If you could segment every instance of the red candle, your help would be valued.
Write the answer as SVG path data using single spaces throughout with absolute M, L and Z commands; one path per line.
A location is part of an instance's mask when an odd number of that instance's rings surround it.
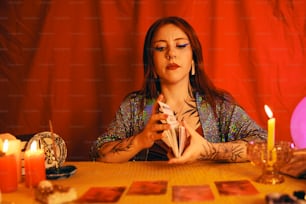
M 7 154 L 14 154 L 15 156 L 16 161 L 17 165 L 17 178 L 18 182 L 21 182 L 21 141 L 17 139 L 11 139 L 13 140 L 9 140 L 9 142 Z
M 45 160 L 44 151 L 40 149 L 37 148 L 37 142 L 33 141 L 32 145 L 31 143 L 30 149 L 25 152 L 24 158 L 25 172 L 25 176 L 26 186 L 29 187 L 36 187 L 40 181 L 44 180 L 46 179 Z
M 9 143 L 8 140 L 5 140 L 3 146 L 3 153 L 5 153 L 5 155 L 0 156 L 0 188 L 1 192 L 6 193 L 16 191 L 18 186 L 17 170 L 17 166 L 16 159 L 14 154 L 6 154 L 8 150 Z

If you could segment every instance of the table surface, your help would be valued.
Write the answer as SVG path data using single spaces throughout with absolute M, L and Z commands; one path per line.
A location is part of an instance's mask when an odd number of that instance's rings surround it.
M 274 192 L 290 194 L 297 190 L 306 190 L 306 180 L 292 178 L 285 175 L 285 183 L 273 185 L 262 184 L 255 182 L 256 177 L 260 176 L 261 170 L 249 163 L 227 163 L 199 162 L 191 164 L 179 165 L 171 165 L 165 162 L 153 162 L 132 162 L 111 164 L 98 162 L 68 162 L 64 165 L 73 165 L 77 167 L 76 173 L 69 178 L 56 180 L 52 180 L 53 183 L 75 188 L 79 198 L 91 187 L 99 187 L 122 186 L 126 187 L 118 203 L 164 203 L 172 203 L 172 187 L 179 185 L 209 185 L 214 195 L 214 200 L 210 201 L 205 201 L 205 203 L 213 203 L 240 204 L 238 203 L 258 204 L 265 203 L 265 194 Z M 249 180 L 259 192 L 257 195 L 226 195 L 220 195 L 214 181 L 233 181 L 235 180 Z M 160 181 L 160 180 L 168 182 L 166 193 L 161 195 L 127 195 L 127 191 L 134 181 Z M 2 194 L 2 199 L 3 203 L 17 203 L 15 204 L 37 203 L 34 199 L 34 190 L 26 187 L 24 182 L 21 182 L 16 192 Z

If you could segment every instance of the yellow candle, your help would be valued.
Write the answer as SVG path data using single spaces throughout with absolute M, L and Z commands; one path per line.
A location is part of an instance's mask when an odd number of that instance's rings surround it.
M 265 104 L 264 108 L 267 115 L 269 117 L 268 122 L 268 133 L 267 144 L 267 148 L 269 152 L 273 149 L 275 141 L 275 117 L 274 119 L 273 114 L 270 108 L 266 105 Z

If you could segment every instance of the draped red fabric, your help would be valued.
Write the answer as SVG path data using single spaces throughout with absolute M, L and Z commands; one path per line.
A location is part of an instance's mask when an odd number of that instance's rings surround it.
M 89 148 L 93 140 L 102 133 L 113 117 L 123 97 L 132 90 L 140 89 L 143 81 L 142 50 L 145 34 L 149 26 L 160 17 L 174 15 L 185 18 L 195 29 L 202 43 L 206 71 L 217 87 L 228 90 L 245 109 L 261 126 L 266 127 L 267 117 L 263 108 L 266 103 L 272 110 L 276 119 L 276 140 L 291 140 L 290 129 L 290 118 L 295 107 L 306 94 L 305 44 L 306 28 L 305 11 L 306 5 L 305 0 L 265 0 L 247 1 L 225 0 L 197 0 L 175 1 L 170 0 L 138 1 L 111 0 L 99 1 L 75 0 L 57 1 L 35 0 L 13 1 L 0 1 L 0 131 L 20 135 L 49 130 L 48 121 L 52 120 L 54 131 L 65 140 L 68 150 L 68 160 L 89 160 Z

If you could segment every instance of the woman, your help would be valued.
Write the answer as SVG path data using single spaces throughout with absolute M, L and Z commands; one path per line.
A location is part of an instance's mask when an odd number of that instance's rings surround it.
M 167 17 L 158 20 L 151 26 L 146 34 L 143 55 L 145 81 L 141 90 L 129 94 L 123 101 L 106 133 L 97 138 L 92 148 L 92 155 L 95 160 L 106 162 L 123 162 L 131 160 L 169 160 L 169 163 L 186 163 L 198 160 L 213 160 L 233 162 L 247 161 L 246 148 L 247 142 L 251 140 L 266 140 L 266 132 L 257 125 L 233 100 L 226 92 L 216 89 L 204 72 L 201 44 L 194 30 L 184 19 L 177 17 Z M 168 104 L 173 110 L 177 119 L 186 129 L 189 134 L 188 143 L 181 157 L 176 158 L 168 151 L 169 147 L 162 141 L 164 131 L 171 129 L 169 124 L 159 122 L 167 119 L 167 114 L 159 112 L 158 100 Z

